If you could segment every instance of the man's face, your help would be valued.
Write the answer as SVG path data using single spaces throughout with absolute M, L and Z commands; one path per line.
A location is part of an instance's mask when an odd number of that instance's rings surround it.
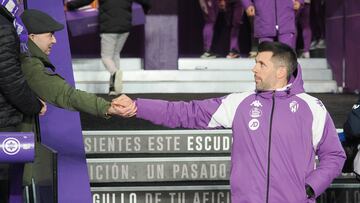
M 256 89 L 262 91 L 270 90 L 274 90 L 276 86 L 277 81 L 277 77 L 276 76 L 277 70 L 274 64 L 271 59 L 273 54 L 273 53 L 269 51 L 265 51 L 263 52 L 259 52 L 256 57 L 255 59 L 256 63 L 252 70 L 254 74 L 254 78 L 256 83 Z
M 41 34 L 30 34 L 30 39 L 47 55 L 49 55 L 50 54 L 52 46 L 56 43 L 56 39 L 54 35 L 54 33 L 43 33 Z

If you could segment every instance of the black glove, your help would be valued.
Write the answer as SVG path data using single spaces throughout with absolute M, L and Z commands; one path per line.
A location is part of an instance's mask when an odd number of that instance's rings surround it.
M 307 185 L 305 186 L 307 198 L 309 199 L 314 197 L 315 195 L 314 190 L 310 187 L 312 186 Z

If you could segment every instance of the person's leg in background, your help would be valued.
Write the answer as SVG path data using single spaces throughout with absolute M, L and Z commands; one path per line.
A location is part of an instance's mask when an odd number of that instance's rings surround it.
M 113 82 L 114 83 L 114 87 L 115 93 L 119 94 L 120 93 L 122 92 L 122 71 L 120 67 L 120 55 L 126 41 L 129 35 L 129 31 L 125 33 L 117 34 L 113 58 L 114 63 L 115 61 L 115 65 L 117 68 L 117 72 L 113 75 L 115 75 L 115 78 Z
M 302 32 L 303 42 L 304 46 L 302 55 L 300 56 L 303 58 L 310 58 L 310 49 L 312 34 L 310 23 L 310 4 L 306 3 L 305 2 L 304 6 L 301 11 L 299 18 L 299 22 L 302 28 Z
M 101 58 L 104 65 L 110 74 L 109 89 L 109 95 L 116 95 L 114 86 L 115 78 L 115 73 L 117 72 L 118 68 L 115 63 L 114 59 L 116 40 L 117 42 L 117 36 L 118 34 L 105 33 L 101 33 L 100 35 L 101 39 Z M 121 53 L 116 53 L 119 54 Z
M 251 45 L 250 51 L 249 54 L 249 58 L 255 58 L 257 54 L 257 48 L 259 43 L 260 43 L 259 39 L 257 39 L 254 35 L 254 18 L 252 17 L 247 16 L 245 11 L 245 17 L 243 18 L 247 18 L 250 28 Z
M 219 10 L 217 0 L 199 0 L 202 10 L 205 22 L 203 29 L 203 46 L 204 52 L 201 56 L 201 58 L 216 58 L 216 55 L 211 52 L 211 47 L 213 39 L 214 32 L 214 28 L 218 14 Z
M 243 13 L 244 11 L 240 1 L 238 1 L 229 4 L 227 12 L 229 13 L 229 15 L 228 19 L 231 23 L 230 42 L 230 51 L 226 58 L 232 59 L 234 58 L 238 58 L 240 57 L 239 40 L 239 36 L 240 26 L 242 23 L 242 19 Z
M 319 22 L 318 22 L 320 29 L 320 39 L 317 45 L 317 48 L 321 49 L 326 48 L 326 39 L 325 32 L 326 34 L 325 27 L 325 0 L 320 0 L 319 11 Z
M 311 0 L 310 6 L 310 10 L 311 28 L 313 36 L 312 37 L 312 42 L 310 48 L 311 50 L 319 48 L 325 48 L 325 40 L 324 42 L 325 36 L 325 0 Z

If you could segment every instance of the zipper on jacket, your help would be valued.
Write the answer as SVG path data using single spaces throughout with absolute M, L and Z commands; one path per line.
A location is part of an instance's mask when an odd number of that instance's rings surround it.
M 272 126 L 273 116 L 275 104 L 275 91 L 273 91 L 272 100 L 272 105 L 270 119 L 269 137 L 268 142 L 268 155 L 267 172 L 267 177 L 266 194 L 266 203 L 270 202 L 269 201 L 269 193 L 270 175 L 270 158 L 271 150 Z
M 277 8 L 277 0 L 275 0 L 275 23 L 276 33 L 276 37 L 279 37 L 279 27 L 278 23 Z

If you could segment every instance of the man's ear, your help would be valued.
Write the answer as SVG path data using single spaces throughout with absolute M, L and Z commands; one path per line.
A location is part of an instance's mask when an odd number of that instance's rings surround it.
M 279 66 L 277 70 L 277 77 L 278 79 L 282 79 L 285 78 L 286 80 L 287 76 L 287 68 L 284 66 Z
M 31 40 L 34 40 L 35 34 L 30 34 L 28 35 Z

